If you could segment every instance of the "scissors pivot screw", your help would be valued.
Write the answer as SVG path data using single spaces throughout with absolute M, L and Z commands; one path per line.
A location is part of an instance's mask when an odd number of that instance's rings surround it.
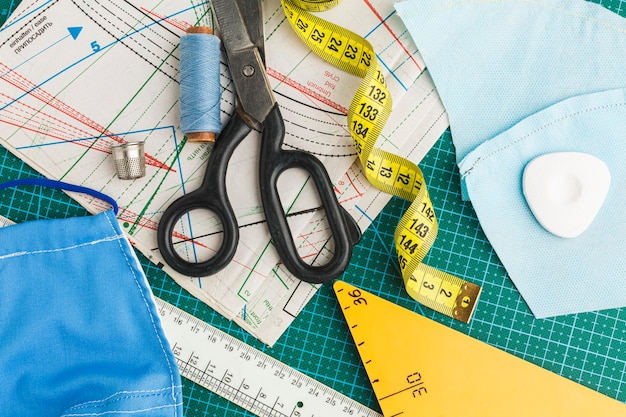
M 255 70 L 254 66 L 250 65 L 245 65 L 242 70 L 243 75 L 247 77 L 251 77 L 255 74 Z

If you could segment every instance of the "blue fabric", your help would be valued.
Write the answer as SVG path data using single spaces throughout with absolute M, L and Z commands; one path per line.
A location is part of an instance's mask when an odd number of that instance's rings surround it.
M 94 216 L 29 222 L 0 228 L 0 409 L 3 415 L 47 417 L 74 416 L 101 416 L 182 417 L 182 397 L 180 377 L 173 354 L 164 335 L 146 278 L 112 211 Z
M 394 5 L 418 47 L 448 113 L 458 162 L 479 145 L 536 112 L 560 101 L 577 95 L 626 87 L 624 76 L 626 67 L 626 20 L 596 4 L 580 0 L 539 0 L 535 1 L 509 0 L 410 0 Z
M 626 261 L 625 252 L 626 223 L 623 219 L 623 212 L 626 202 L 626 89 L 579 96 L 563 101 L 531 116 L 471 152 L 460 165 L 466 187 L 484 230 L 517 287 L 536 316 L 540 318 L 572 313 L 626 306 Z M 536 156 L 557 151 L 584 152 L 601 158 L 607 165 L 611 173 L 611 187 L 603 206 L 591 226 L 577 238 L 566 239 L 553 235 L 539 224 L 528 207 L 521 189 L 521 174 L 526 164 Z
M 626 20 L 598 5 L 580 0 L 494 1 L 438 0 L 409 0 L 395 6 L 413 37 L 428 67 L 448 114 L 465 196 L 471 200 L 484 231 L 513 281 L 537 318 L 573 313 L 626 306 L 626 262 L 624 258 L 626 227 L 621 211 L 626 204 Z M 592 225 L 576 239 L 566 239 L 555 236 L 540 226 L 527 205 L 522 192 L 522 175 L 526 164 L 539 155 L 564 151 L 586 152 L 607 163 L 612 179 L 608 197 Z

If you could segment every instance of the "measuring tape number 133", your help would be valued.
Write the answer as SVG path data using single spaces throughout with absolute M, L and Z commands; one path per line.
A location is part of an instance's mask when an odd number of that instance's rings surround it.
M 308 11 L 324 11 L 336 6 L 341 0 L 281 0 L 284 11 L 293 29 L 312 51 L 339 69 L 360 77 L 362 81 L 348 110 L 348 126 L 366 177 L 376 188 L 412 202 L 402 217 L 394 233 L 395 246 L 406 289 L 409 295 L 417 301 L 435 310 L 464 322 L 469 322 L 481 290 L 478 286 L 426 265 L 422 261 L 435 240 L 438 229 L 437 221 L 422 173 L 418 166 L 409 160 L 375 147 L 376 141 L 389 117 L 392 107 L 392 99 L 372 46 L 368 41 L 351 31 L 313 15 Z

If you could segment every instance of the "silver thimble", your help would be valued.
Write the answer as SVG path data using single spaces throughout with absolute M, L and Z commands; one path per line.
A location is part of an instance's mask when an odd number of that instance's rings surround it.
M 113 158 L 114 158 L 116 171 L 119 179 L 126 180 L 131 180 L 143 177 L 145 174 L 145 165 L 144 142 L 128 142 L 128 143 L 117 145 L 111 147 Z

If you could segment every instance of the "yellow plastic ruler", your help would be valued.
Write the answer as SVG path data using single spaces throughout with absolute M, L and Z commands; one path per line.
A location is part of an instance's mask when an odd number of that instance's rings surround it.
M 479 286 L 465 281 L 446 273 L 427 266 L 422 261 L 435 240 L 438 229 L 437 221 L 422 172 L 416 164 L 404 158 L 375 147 L 376 141 L 389 117 L 392 107 L 392 99 L 374 50 L 367 40 L 351 31 L 320 18 L 308 12 L 327 10 L 337 5 L 341 0 L 281 0 L 285 13 L 294 30 L 309 48 L 325 60 L 343 70 L 363 79 L 348 110 L 348 125 L 365 175 L 374 186 L 385 192 L 411 201 L 411 205 L 400 221 L 394 233 L 395 246 L 406 289 L 411 297 L 435 310 L 465 322 L 470 320 L 481 290 Z
M 421 417 L 426 416 L 449 417 L 498 417 L 561 416 L 565 417 L 626 416 L 626 405 L 452 329 L 381 298 L 338 280 L 334 285 L 336 295 L 381 408 L 385 417 Z

